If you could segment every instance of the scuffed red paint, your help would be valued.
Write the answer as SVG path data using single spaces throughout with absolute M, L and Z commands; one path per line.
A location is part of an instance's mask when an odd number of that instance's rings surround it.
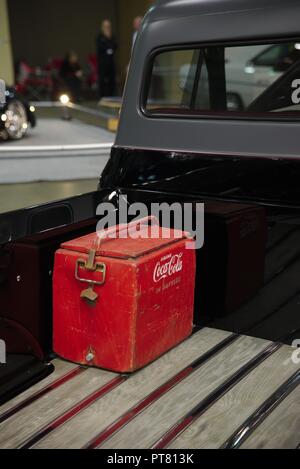
M 77 259 L 87 260 L 87 253 L 95 244 L 96 233 L 66 244 L 56 253 L 54 275 L 54 350 L 61 357 L 76 363 L 94 366 L 120 372 L 132 372 L 145 366 L 188 337 L 192 333 L 195 277 L 195 251 L 185 249 L 186 239 L 182 234 L 182 239 L 170 241 L 165 239 L 158 240 L 144 239 L 129 240 L 123 239 L 104 241 L 96 257 L 96 262 L 105 263 L 107 268 L 107 277 L 104 285 L 95 287 L 95 292 L 99 295 L 96 305 L 92 307 L 79 297 L 87 285 L 76 280 L 74 274 Z M 169 256 L 182 256 L 183 265 L 182 270 L 174 272 L 158 281 L 154 278 L 155 268 L 160 261 Z M 96 280 L 99 273 L 85 271 L 84 278 Z M 91 350 L 94 355 L 92 362 L 87 362 L 86 358 Z

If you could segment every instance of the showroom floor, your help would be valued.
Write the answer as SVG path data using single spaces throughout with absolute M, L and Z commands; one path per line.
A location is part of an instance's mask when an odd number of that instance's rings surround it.
M 38 118 L 38 124 L 36 128 L 29 131 L 28 135 L 22 141 L 1 143 L 0 148 L 0 213 L 6 212 L 47 202 L 61 199 L 96 190 L 99 177 L 105 166 L 109 157 L 111 147 L 115 138 L 114 134 L 94 125 L 88 125 L 75 119 L 71 121 L 64 121 L 59 118 L 44 118 Z
M 59 119 L 39 119 L 37 127 L 29 132 L 28 136 L 19 142 L 5 142 L 0 145 L 0 183 L 5 184 L 44 181 L 59 181 L 83 179 L 93 179 L 99 177 L 106 164 L 115 138 L 114 134 L 95 126 L 88 125 L 76 120 L 70 122 Z
M 3 143 L 0 147 L 1 153 L 5 152 L 5 148 L 9 149 L 9 147 L 14 146 L 23 147 L 37 145 L 78 145 L 93 144 L 111 142 L 114 140 L 114 134 L 98 127 L 84 124 L 84 123 L 76 120 L 68 121 L 60 119 L 43 118 L 38 120 L 37 127 L 29 130 L 28 135 L 23 139 L 15 142 L 13 141 Z
M 40 182 L 20 184 L 0 184 L 0 213 L 16 210 L 21 208 L 28 207 L 38 204 L 66 198 L 83 193 L 87 193 L 96 190 L 98 181 L 97 179 L 89 179 L 87 180 L 83 180 L 55 182 Z

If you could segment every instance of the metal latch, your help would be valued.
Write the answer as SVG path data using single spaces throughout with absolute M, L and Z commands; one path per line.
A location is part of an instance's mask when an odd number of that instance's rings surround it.
M 80 259 L 78 259 L 76 263 L 75 278 L 82 283 L 86 283 L 91 286 L 87 289 L 83 290 L 80 297 L 86 301 L 90 305 L 94 306 L 99 296 L 94 290 L 95 286 L 100 286 L 104 284 L 106 279 L 106 265 L 103 263 L 99 263 L 95 262 L 96 254 L 97 251 L 93 248 L 89 253 L 87 261 Z M 98 272 L 102 274 L 102 279 L 97 281 L 95 280 L 90 280 L 79 277 L 79 269 L 81 268 L 91 272 Z

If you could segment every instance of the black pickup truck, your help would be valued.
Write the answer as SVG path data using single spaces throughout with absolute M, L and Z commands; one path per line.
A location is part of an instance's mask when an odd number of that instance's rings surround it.
M 2 352 L 6 347 L 7 363 L 0 366 L 0 448 L 190 448 L 298 448 L 300 443 L 300 359 L 297 347 L 300 336 L 300 151 L 299 137 L 300 120 L 300 5 L 298 1 L 283 0 L 158 0 L 146 16 L 135 46 L 124 96 L 118 134 L 108 165 L 101 176 L 98 190 L 92 193 L 0 216 L 0 333 Z M 122 198 L 128 203 L 205 203 L 205 244 L 197 253 L 197 280 L 195 300 L 195 329 L 192 337 L 144 369 L 130 376 L 64 362 L 54 355 L 52 348 L 52 279 L 54 254 L 62 242 L 93 232 L 99 219 L 97 206 L 107 201 L 118 207 Z

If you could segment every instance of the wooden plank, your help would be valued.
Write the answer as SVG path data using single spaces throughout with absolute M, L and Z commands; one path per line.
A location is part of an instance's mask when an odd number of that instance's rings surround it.
M 146 368 L 133 375 L 130 379 L 104 397 L 98 402 L 94 404 L 80 414 L 62 427 L 58 429 L 33 447 L 37 448 L 80 448 L 86 445 L 108 426 L 114 422 L 119 417 L 129 410 L 165 382 L 222 341 L 230 335 L 230 333 L 218 330 L 214 330 L 205 328 L 153 363 Z
M 291 361 L 292 348 L 284 346 L 272 355 L 226 394 L 174 441 L 169 447 L 173 449 L 180 448 L 194 449 L 199 448 L 215 449 L 221 447 L 224 443 L 262 403 L 298 369 L 300 365 L 296 365 Z
M 0 448 L 6 449 L 9 448 L 16 448 L 36 432 L 71 408 L 75 404 L 82 400 L 117 376 L 117 375 L 109 372 L 93 369 L 89 369 L 66 383 L 50 393 L 42 397 L 28 407 L 22 410 L 0 425 Z
M 266 347 L 270 343 L 263 340 L 246 337 L 242 337 L 227 348 L 220 354 L 214 357 L 206 364 L 187 378 L 136 418 L 120 431 L 113 436 L 102 445 L 101 448 L 110 449 L 124 449 L 128 448 L 133 449 L 150 448 L 174 425 L 209 394 L 223 383 L 239 369 L 248 362 Z
M 27 390 L 8 402 L 1 406 L 0 407 L 0 417 L 6 412 L 22 402 L 33 394 L 41 390 L 45 387 L 51 384 L 58 379 L 62 378 L 66 374 L 77 368 L 79 366 L 59 359 L 56 359 L 52 362 L 55 367 L 54 372 L 45 379 L 36 384 Z
M 299 386 L 266 418 L 266 419 L 250 436 L 241 447 L 241 449 L 296 449 L 300 442 L 300 390 Z

